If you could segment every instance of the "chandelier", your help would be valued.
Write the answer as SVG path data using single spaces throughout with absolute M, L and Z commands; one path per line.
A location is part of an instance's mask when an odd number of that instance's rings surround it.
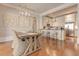
M 25 16 L 31 16 L 31 14 L 30 9 L 27 8 L 27 4 L 24 9 L 22 7 L 20 12 L 19 10 L 19 14 Z
M 25 11 L 18 12 L 22 15 L 27 16 L 31 16 L 30 12 L 29 12 L 25 10 Z

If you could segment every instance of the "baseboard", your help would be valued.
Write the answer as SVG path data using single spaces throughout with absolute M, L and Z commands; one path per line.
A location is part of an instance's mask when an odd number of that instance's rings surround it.
M 12 41 L 13 40 L 12 36 L 9 36 L 5 37 L 0 37 L 0 42 Z

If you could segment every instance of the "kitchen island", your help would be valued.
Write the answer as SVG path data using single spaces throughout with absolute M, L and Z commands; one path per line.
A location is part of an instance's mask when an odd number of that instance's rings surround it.
M 60 40 L 64 40 L 64 30 L 52 28 L 53 29 L 41 29 L 42 35 L 42 36 L 47 37 L 54 38 Z

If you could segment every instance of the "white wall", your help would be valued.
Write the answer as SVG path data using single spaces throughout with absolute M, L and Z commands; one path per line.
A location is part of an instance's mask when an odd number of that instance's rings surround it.
M 33 27 L 33 20 L 35 20 L 35 18 L 31 17 L 30 16 L 30 20 L 29 17 L 23 16 L 18 14 L 18 12 L 14 9 L 10 10 L 12 9 L 2 9 L 4 8 L 0 6 L 1 7 L 0 10 L 1 11 L 0 14 L 0 42 L 12 40 L 15 39 L 13 37 L 14 33 L 13 30 L 20 31 L 21 32 L 25 32 L 32 31 L 33 30 L 32 25 Z M 38 25 L 40 24 L 36 23 L 38 27 Z M 36 19 L 37 21 L 38 19 L 36 17 Z M 39 16 L 35 16 L 37 17 Z M 40 21 L 38 21 L 38 22 L 39 22 Z M 37 27 L 36 26 L 36 28 L 37 28 Z M 37 30 L 36 29 L 36 31 L 37 31 Z
M 78 11 L 77 16 L 77 20 L 76 18 L 77 21 L 76 22 L 78 27 L 77 34 L 77 44 L 79 44 L 79 3 L 77 6 L 77 13 Z
M 4 13 L 0 12 L 0 41 L 3 41 L 5 39 L 2 37 L 6 35 L 4 35 L 5 33 L 5 29 L 4 31 L 5 28 L 3 18 L 3 14 Z

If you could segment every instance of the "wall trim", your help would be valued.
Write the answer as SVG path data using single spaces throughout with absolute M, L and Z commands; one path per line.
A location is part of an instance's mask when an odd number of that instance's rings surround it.
M 44 16 L 54 12 L 58 11 L 71 6 L 75 5 L 75 3 L 70 3 L 72 4 L 63 4 L 55 8 L 49 10 L 40 14 L 40 15 Z
M 10 4 L 2 3 L 4 4 L 0 4 L 7 7 L 12 8 L 19 11 L 25 11 L 26 13 L 26 9 L 18 6 L 17 6 Z M 38 15 L 40 14 L 35 11 L 28 8 L 27 7 L 27 11 L 28 9 L 32 15 L 33 14 L 32 16 L 40 16 Z
M 0 42 L 5 42 L 14 40 L 13 39 L 13 37 L 12 36 L 9 36 L 5 37 L 0 37 Z

